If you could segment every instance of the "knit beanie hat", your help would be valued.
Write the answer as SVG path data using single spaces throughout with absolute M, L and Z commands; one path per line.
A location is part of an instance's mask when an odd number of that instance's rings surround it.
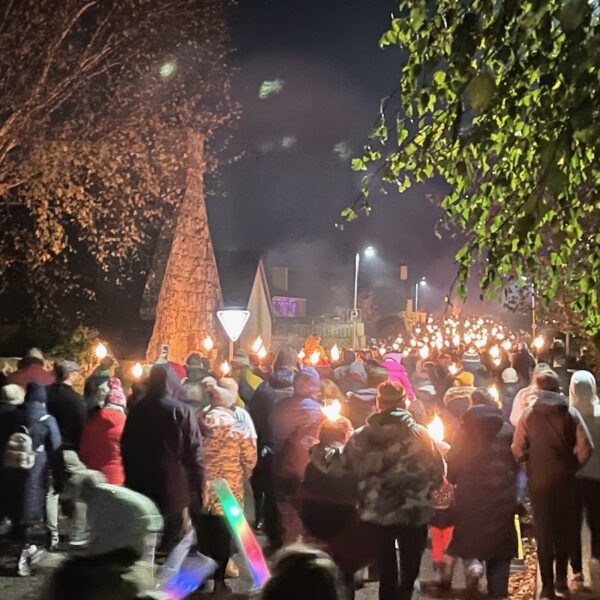
M 474 375 L 467 371 L 463 371 L 456 375 L 454 380 L 453 387 L 459 387 L 474 386 Z
M 80 371 L 80 366 L 76 362 L 69 360 L 60 360 L 55 362 L 53 368 L 58 381 L 61 382 L 65 381 L 71 373 L 74 373 Z
M 404 407 L 406 404 L 408 397 L 405 388 L 400 383 L 387 381 L 378 386 L 377 391 L 376 404 L 380 411 L 399 406 Z
M 15 406 L 22 404 L 24 402 L 25 394 L 25 390 L 20 386 L 16 384 L 9 384 L 4 386 L 0 390 L 0 403 L 9 404 Z
M 517 371 L 513 368 L 510 367 L 505 369 L 502 373 L 502 381 L 505 383 L 514 383 L 518 382 L 518 376 Z
M 87 476 L 82 478 L 80 498 L 88 505 L 88 517 L 90 524 L 90 537 L 87 554 L 98 556 L 125 549 L 132 550 L 141 558 L 145 550 L 145 539 L 147 534 L 160 532 L 163 527 L 163 520 L 157 506 L 146 496 L 124 487 L 103 483 L 94 471 L 86 471 Z
M 108 389 L 108 393 L 105 401 L 105 405 L 110 404 L 118 406 L 126 409 L 127 404 L 126 397 L 123 391 L 121 382 L 117 377 L 112 377 L 107 381 Z
M 480 358 L 479 354 L 475 351 L 471 349 L 464 353 L 462 360 L 463 363 L 478 363 L 480 362 Z
M 303 367 L 295 376 L 293 382 L 294 394 L 297 396 L 301 396 L 305 398 L 311 397 L 316 398 L 320 391 L 320 376 L 316 369 L 309 367 Z

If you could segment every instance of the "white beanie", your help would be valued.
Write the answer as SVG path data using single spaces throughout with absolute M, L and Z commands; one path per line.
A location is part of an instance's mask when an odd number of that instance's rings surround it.
M 22 404 L 24 402 L 25 394 L 25 390 L 20 386 L 16 384 L 9 384 L 2 387 L 0 391 L 0 403 L 3 403 L 15 406 Z
M 502 373 L 502 381 L 505 383 L 517 383 L 518 381 L 518 376 L 517 372 L 514 368 L 510 367 L 505 369 Z

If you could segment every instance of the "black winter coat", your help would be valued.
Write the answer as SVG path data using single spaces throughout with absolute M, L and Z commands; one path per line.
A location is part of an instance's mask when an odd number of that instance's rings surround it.
M 293 396 L 293 382 L 295 370 L 287 368 L 283 368 L 276 371 L 269 380 L 261 383 L 254 393 L 251 401 L 248 406 L 248 410 L 255 426 L 258 438 L 258 453 L 260 458 L 264 447 L 273 448 L 273 438 L 270 420 L 271 412 L 273 408 L 280 400 Z
M 163 515 L 179 513 L 185 508 L 190 507 L 193 497 L 197 503 L 201 500 L 203 484 L 203 461 L 202 442 L 198 422 L 189 406 L 177 400 L 173 400 L 166 396 L 161 397 L 149 394 L 133 407 L 128 416 L 121 440 L 121 449 L 127 487 L 147 496 L 155 502 Z
M 456 485 L 454 502 L 451 512 L 455 529 L 449 550 L 450 554 L 466 559 L 475 558 L 481 560 L 513 557 L 516 549 L 516 533 L 514 523 L 514 516 L 516 512 L 516 487 L 517 465 L 511 451 L 513 428 L 503 422 L 501 410 L 487 406 L 477 406 L 467 411 L 463 419 L 463 427 L 454 445 L 447 456 L 448 480 Z
M 51 469 L 56 480 L 56 487 L 60 489 L 62 481 L 62 470 L 61 436 L 55 419 L 47 413 L 45 402 L 45 392 L 43 386 L 36 384 L 30 384 L 29 388 L 34 386 L 42 391 L 36 396 L 28 394 L 25 403 L 6 415 L 8 420 L 2 428 L 2 439 L 0 439 L 0 456 L 3 456 L 8 438 L 22 427 L 26 427 L 32 439 L 36 457 L 34 467 L 29 470 L 4 469 L 0 463 L 0 480 L 5 501 L 5 511 L 14 525 L 26 526 L 45 521 L 45 509 L 48 486 L 48 470 Z
M 47 387 L 47 407 L 48 411 L 57 421 L 60 431 L 63 445 L 63 449 L 78 451 L 81 438 L 87 418 L 87 408 L 83 397 L 78 393 L 69 385 L 62 383 L 55 383 Z

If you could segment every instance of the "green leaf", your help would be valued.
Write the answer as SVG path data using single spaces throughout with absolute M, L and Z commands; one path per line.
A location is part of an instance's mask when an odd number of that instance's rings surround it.
M 475 110 L 480 110 L 486 108 L 493 96 L 496 88 L 493 76 L 488 72 L 482 72 L 474 77 L 469 84 L 466 91 L 471 105 Z
M 357 157 L 352 159 L 351 164 L 351 168 L 355 171 L 366 171 L 367 167 L 363 159 Z
M 434 74 L 433 78 L 435 82 L 438 86 L 442 86 L 445 82 L 447 77 L 447 75 L 445 71 L 436 71 Z

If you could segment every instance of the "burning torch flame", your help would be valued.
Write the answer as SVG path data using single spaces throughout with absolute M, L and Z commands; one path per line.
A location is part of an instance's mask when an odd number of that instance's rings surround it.
M 419 355 L 420 355 L 422 359 L 426 359 L 429 357 L 430 353 L 429 347 L 427 346 L 422 346 L 419 350 Z
M 260 360 L 262 360 L 267 356 L 268 352 L 266 348 L 262 345 L 256 354 Z
M 499 358 L 500 354 L 500 348 L 497 346 L 493 346 L 489 351 L 490 356 L 495 359 Z
M 461 341 L 461 339 L 459 335 L 457 334 L 455 334 L 452 339 L 452 342 L 454 346 L 459 346 Z
M 253 352 L 258 354 L 260 352 L 263 347 L 263 340 L 261 336 L 259 335 L 256 339 L 252 345 L 251 349 L 252 351 Z
M 342 407 L 338 399 L 322 407 L 321 410 L 327 419 L 331 421 L 334 421 L 339 419 Z
M 143 368 L 141 364 L 142 363 L 136 362 L 131 369 L 131 373 L 134 378 L 135 379 L 139 379 L 142 377 L 143 373 Z
M 231 367 L 228 361 L 224 361 L 221 365 L 220 368 L 222 376 L 227 376 L 231 371 Z
M 309 360 L 310 360 L 311 365 L 316 366 L 320 361 L 320 353 L 316 349 L 311 355 Z
M 203 346 L 206 351 L 206 352 L 210 352 L 214 347 L 214 342 L 211 336 L 209 335 L 204 338 L 203 342 Z
M 330 355 L 332 362 L 337 363 L 340 359 L 341 353 L 339 348 L 337 344 L 334 344 L 330 351 Z
M 95 348 L 94 351 L 96 356 L 100 361 L 108 355 L 108 351 L 106 346 L 102 343 L 98 343 Z
M 387 351 L 384 345 L 379 348 L 379 353 L 381 357 L 385 356 L 385 355 Z
M 297 355 L 299 360 L 302 361 L 303 361 L 306 355 L 304 351 L 302 349 Z
M 499 391 L 495 384 L 487 388 L 487 390 L 490 395 L 497 402 L 499 401 L 500 397 Z
M 512 342 L 509 340 L 507 340 L 503 342 L 502 346 L 507 352 L 511 350 L 512 348 Z
M 444 441 L 444 426 L 442 420 L 436 413 L 432 421 L 427 427 L 428 432 L 431 438 L 438 443 Z
M 459 368 L 454 364 L 450 364 L 448 368 L 449 373 L 454 376 L 455 375 L 457 375 L 459 371 Z
M 538 350 L 540 350 L 544 348 L 545 344 L 545 339 L 543 336 L 539 336 L 534 339 L 533 344 L 534 348 Z

